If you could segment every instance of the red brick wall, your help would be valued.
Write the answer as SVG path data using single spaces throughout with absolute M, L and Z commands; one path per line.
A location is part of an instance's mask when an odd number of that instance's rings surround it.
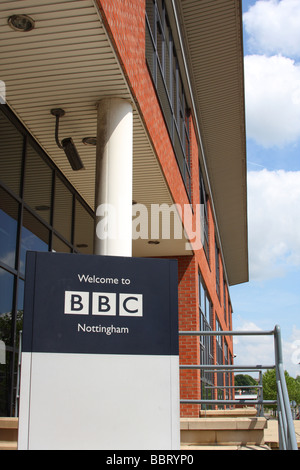
M 174 200 L 178 204 L 185 204 L 189 203 L 163 117 L 146 63 L 145 54 L 145 0 L 97 0 L 104 23 L 128 81 L 133 97 L 147 129 Z M 224 319 L 223 296 L 223 275 L 222 264 L 220 259 L 220 301 L 216 292 L 215 269 L 215 234 L 213 217 L 211 207 L 209 203 L 209 221 L 210 263 L 208 264 L 203 249 L 195 251 L 193 256 L 178 257 L 179 281 L 179 330 L 199 330 L 198 289 L 198 270 L 200 269 L 213 304 L 214 320 L 214 327 L 216 314 L 223 329 L 228 329 Z M 188 398 L 197 399 L 201 398 L 199 370 L 193 371 L 182 370 L 180 374 L 180 384 L 181 398 Z M 192 202 L 195 214 L 199 198 L 198 145 L 191 117 L 191 157 L 192 179 Z M 199 344 L 199 338 L 186 337 L 180 339 L 180 360 L 182 364 L 199 364 L 200 357 Z M 181 405 L 181 413 L 185 416 L 198 416 L 199 405 Z M 230 341 L 229 348 L 233 347 Z
M 130 86 L 136 105 L 139 110 L 144 121 L 161 165 L 163 169 L 165 177 L 173 195 L 175 200 L 183 204 L 189 202 L 186 193 L 176 161 L 173 149 L 153 84 L 146 64 L 145 53 L 145 0 L 97 0 L 103 19 L 105 25 L 123 68 L 125 75 L 128 79 Z
M 178 280 L 179 316 L 179 331 L 199 331 L 199 317 L 196 313 L 198 310 L 198 294 L 197 289 L 198 269 L 195 256 L 178 257 Z M 180 394 L 181 398 L 190 399 L 200 399 L 200 370 L 180 370 Z M 192 364 L 196 365 L 200 363 L 200 357 L 199 338 L 190 336 L 182 336 L 179 343 L 180 365 L 188 365 Z M 199 405 L 181 404 L 181 416 L 199 416 Z

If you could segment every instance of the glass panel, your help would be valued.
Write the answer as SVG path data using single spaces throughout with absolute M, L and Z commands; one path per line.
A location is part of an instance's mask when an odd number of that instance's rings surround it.
M 209 324 L 210 318 L 210 302 L 207 296 L 206 295 L 206 300 L 205 298 L 206 304 L 205 313 L 207 321 Z
M 14 276 L 3 269 L 0 268 L 0 331 L 0 339 L 5 342 L 6 345 L 11 345 L 11 325 L 13 302 L 13 292 Z
M 75 247 L 80 253 L 89 254 L 93 254 L 94 236 L 94 220 L 91 216 L 78 200 L 76 198 L 75 213 L 75 224 L 74 243 Z
M 33 251 L 48 251 L 49 239 L 49 232 L 47 228 L 40 222 L 28 211 L 24 209 L 23 222 L 21 237 L 20 269 L 23 274 L 25 271 L 26 253 L 28 250 Z
M 52 174 L 52 170 L 35 150 L 29 145 L 27 146 L 26 165 L 25 175 L 24 196 L 24 201 L 48 223 L 50 223 L 51 213 Z
M 153 0 L 146 0 L 146 12 L 147 16 L 150 26 L 153 35 L 154 37 L 154 4 Z
M 13 268 L 15 267 L 16 245 L 18 220 L 18 204 L 7 192 L 0 188 L 0 260 L 6 264 Z
M 173 111 L 175 118 L 176 121 L 177 119 L 178 108 L 177 103 L 177 95 L 178 97 L 177 90 L 177 61 L 174 50 L 173 48 L 172 66 L 173 64 L 173 80 L 172 84 L 173 88 L 173 97 L 172 101 L 173 107 Z
M 72 194 L 60 179 L 56 176 L 55 191 L 54 209 L 53 222 L 53 227 L 62 235 L 69 241 L 71 242 L 72 228 L 73 195 Z
M 0 111 L 0 179 L 12 190 L 19 196 L 20 190 L 20 184 L 22 164 L 23 144 L 23 137 L 17 130 L 13 124 Z
M 200 283 L 200 290 L 201 300 L 201 304 L 200 304 L 202 312 L 205 313 L 205 292 L 201 281 Z
M 172 99 L 171 94 L 171 71 L 170 56 L 171 58 L 170 51 L 170 44 L 171 40 L 170 39 L 170 35 L 168 27 L 166 27 L 165 32 L 166 39 L 165 40 L 166 45 L 165 46 L 165 79 L 170 99 Z
M 162 76 L 160 67 L 158 67 L 157 82 L 157 90 L 164 116 L 170 135 L 171 137 L 172 135 L 172 113 L 168 97 L 165 86 L 165 83 Z
M 60 238 L 53 234 L 52 247 L 52 251 L 57 252 L 62 252 L 69 253 L 72 251 L 70 247 L 60 239 Z
M 16 338 L 17 348 L 19 345 L 19 333 L 22 329 L 23 323 L 24 300 L 24 292 L 25 282 L 20 279 L 19 279 L 18 284 L 18 288 L 17 309 L 17 323 Z
M 157 5 L 159 14 L 161 21 L 163 21 L 164 16 L 163 5 L 162 0 L 156 0 Z
M 146 59 L 152 76 L 154 79 L 154 74 L 155 66 L 154 68 L 155 59 L 154 48 L 152 40 L 150 36 L 148 25 L 146 25 Z
M 14 348 L 15 353 L 13 371 L 14 369 L 13 384 L 13 401 L 11 413 L 14 416 L 18 416 L 19 408 L 19 403 L 17 397 L 18 378 L 18 374 L 20 374 L 19 359 L 19 347 L 21 338 L 20 333 L 23 329 L 23 314 L 24 292 L 24 281 L 20 280 L 18 282 L 17 312 L 16 325 L 15 341 Z
M 162 71 L 164 76 L 164 69 L 163 71 L 164 66 L 163 61 L 163 55 L 164 41 L 162 32 L 161 23 L 159 22 L 157 22 L 157 52 L 159 59 Z
M 14 276 L 6 271 L 0 268 L 0 416 L 10 416 L 10 395 L 11 373 L 12 347 L 11 349 L 12 341 L 12 318 L 13 302 L 14 280 Z

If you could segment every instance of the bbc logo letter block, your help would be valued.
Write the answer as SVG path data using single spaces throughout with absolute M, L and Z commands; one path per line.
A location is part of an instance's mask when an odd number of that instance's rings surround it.
M 117 294 L 113 293 L 99 292 L 92 292 L 92 315 L 101 315 L 116 316 L 117 312 L 116 308 L 117 304 Z M 88 315 L 89 313 L 90 296 L 89 292 L 65 291 L 65 307 L 64 314 L 71 314 Z M 142 316 L 142 304 L 143 294 L 119 294 L 119 316 Z
M 19 428 L 19 449 L 180 449 L 179 427 L 179 364 L 178 339 L 177 261 L 167 260 L 50 253 L 29 252 L 27 256 L 26 269 Z

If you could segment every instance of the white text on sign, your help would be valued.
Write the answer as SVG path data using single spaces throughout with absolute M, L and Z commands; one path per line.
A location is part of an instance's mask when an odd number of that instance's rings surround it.
M 93 292 L 92 294 L 91 313 L 93 315 L 110 316 L 117 316 L 117 312 L 120 316 L 133 317 L 143 317 L 143 294 L 133 294 Z M 65 291 L 64 308 L 64 313 L 74 315 L 90 315 L 90 293 L 81 291 Z

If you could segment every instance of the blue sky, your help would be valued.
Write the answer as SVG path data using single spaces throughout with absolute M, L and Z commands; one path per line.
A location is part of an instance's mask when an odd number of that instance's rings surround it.
M 233 318 L 233 328 L 240 330 L 272 330 L 277 323 L 281 328 L 283 343 L 284 366 L 291 376 L 295 377 L 300 374 L 300 291 L 300 69 L 300 0 L 243 0 L 245 92 L 247 141 L 249 254 L 250 279 L 248 283 L 231 287 L 230 292 L 234 311 Z M 234 341 L 235 364 L 267 364 L 274 363 L 273 340 L 267 337 L 247 338 L 236 337 Z

